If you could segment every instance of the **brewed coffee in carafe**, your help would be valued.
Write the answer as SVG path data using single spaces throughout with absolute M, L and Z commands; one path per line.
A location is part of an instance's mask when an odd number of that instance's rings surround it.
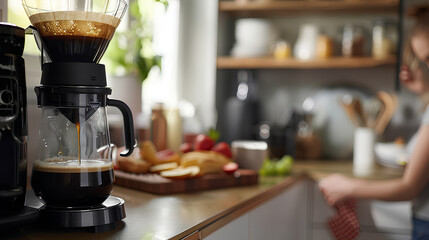
M 111 161 L 111 149 L 109 146 L 110 142 L 105 107 L 98 108 L 88 120 L 82 119 L 76 125 L 63 115 L 58 107 L 44 107 L 42 115 L 42 122 L 40 131 L 41 147 L 39 160 L 34 161 L 33 168 L 32 185 L 36 194 L 38 194 L 49 206 L 90 206 L 98 204 L 102 202 L 109 197 L 113 187 L 113 164 Z M 85 108 L 80 108 L 81 112 L 86 113 Z M 76 108 L 75 111 L 79 112 L 79 108 Z

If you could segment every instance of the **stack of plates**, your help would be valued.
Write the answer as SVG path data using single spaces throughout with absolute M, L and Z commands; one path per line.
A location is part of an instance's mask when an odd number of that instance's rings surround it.
M 374 148 L 376 159 L 376 161 L 382 165 L 387 167 L 398 168 L 403 168 L 408 160 L 409 155 L 404 145 L 397 144 L 393 142 L 387 143 L 383 143 L 380 142 L 376 143 Z

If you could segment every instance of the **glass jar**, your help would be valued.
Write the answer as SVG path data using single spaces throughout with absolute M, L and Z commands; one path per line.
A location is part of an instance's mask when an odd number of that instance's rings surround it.
M 349 24 L 343 28 L 342 41 L 342 55 L 345 57 L 358 57 L 363 56 L 365 39 L 364 35 L 364 31 L 362 27 Z
M 395 53 L 398 39 L 396 25 L 394 21 L 383 19 L 379 19 L 374 22 L 372 34 L 373 43 L 372 46 L 372 56 L 375 58 L 384 58 Z
M 319 35 L 317 39 L 316 56 L 320 59 L 325 59 L 329 58 L 333 56 L 333 43 L 332 38 L 326 35 Z

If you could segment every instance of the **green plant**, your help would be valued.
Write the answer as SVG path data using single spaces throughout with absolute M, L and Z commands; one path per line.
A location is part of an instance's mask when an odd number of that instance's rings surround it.
M 130 20 L 128 29 L 125 31 L 117 31 L 111 41 L 107 51 L 105 60 L 109 67 L 109 72 L 115 75 L 132 74 L 136 74 L 142 83 L 147 78 L 151 69 L 156 66 L 161 68 L 161 56 L 154 54 L 152 46 L 153 31 L 152 26 L 154 7 L 154 3 L 162 3 L 166 9 L 169 6 L 167 0 L 135 0 L 130 2 L 129 10 Z

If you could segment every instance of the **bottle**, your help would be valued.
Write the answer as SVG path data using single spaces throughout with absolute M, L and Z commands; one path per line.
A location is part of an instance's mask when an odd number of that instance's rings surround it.
M 168 111 L 167 118 L 167 133 L 168 131 L 167 140 L 167 145 L 168 149 L 178 152 L 180 151 L 180 146 L 183 141 L 182 130 L 182 123 L 180 113 L 178 109 L 177 108 L 173 108 Z
M 158 152 L 166 149 L 167 147 L 167 121 L 164 115 L 163 111 L 164 111 L 162 103 L 156 103 L 152 108 L 151 129 L 151 139 L 155 146 Z
M 236 80 L 237 88 L 235 96 L 229 97 L 226 101 L 225 110 L 221 119 L 223 124 L 219 123 L 222 141 L 231 142 L 235 140 L 251 140 L 255 137 L 253 131 L 259 122 L 259 103 L 257 93 L 257 84 L 252 71 L 248 70 L 241 70 L 237 72 L 237 78 Z
M 298 123 L 298 127 L 295 140 L 296 144 L 296 159 L 320 159 L 322 151 L 322 147 L 320 138 L 313 129 L 312 124 L 314 105 L 314 101 L 311 97 L 304 100 L 302 107 L 303 111 L 303 119 Z

